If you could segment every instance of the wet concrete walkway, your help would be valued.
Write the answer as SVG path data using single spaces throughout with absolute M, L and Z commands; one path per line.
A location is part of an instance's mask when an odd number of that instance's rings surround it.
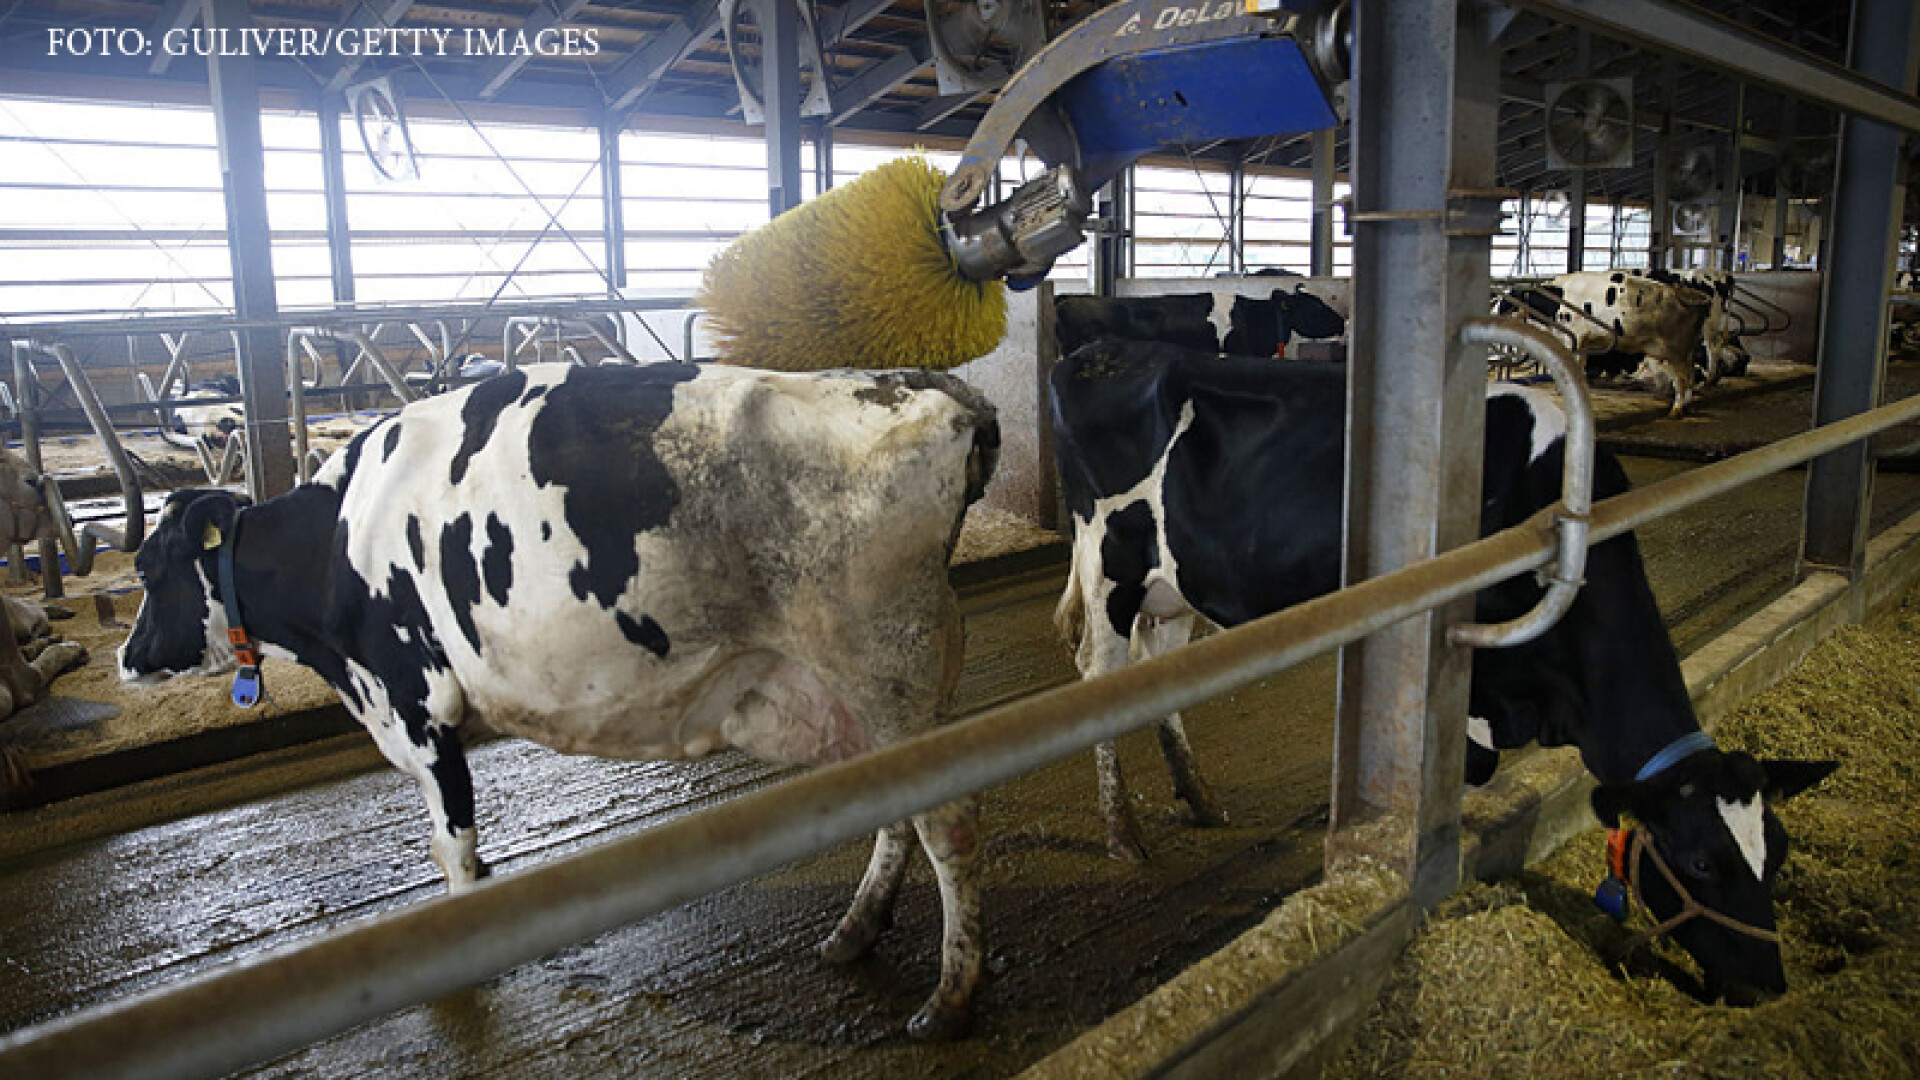
M 1009 1075 L 1232 937 L 1319 870 L 1332 714 L 1332 658 L 1324 658 L 1191 713 L 1190 732 L 1233 823 L 1222 830 L 1191 830 L 1177 818 L 1149 735 L 1124 747 L 1154 862 L 1142 868 L 1112 863 L 1102 853 L 1089 759 L 1064 762 L 986 794 L 986 917 L 996 978 L 979 1003 L 977 1033 L 947 1048 L 912 1045 L 901 1028 L 935 979 L 938 904 L 923 864 L 910 877 L 897 924 L 871 960 L 849 971 L 827 967 L 810 951 L 837 919 L 865 859 L 865 845 L 851 845 L 330 1041 L 257 1071 L 257 1076 L 562 1077 L 984 1077 Z M 307 752 L 274 774 L 277 793 L 176 816 L 200 797 L 191 778 L 148 800 L 127 794 L 89 819 L 87 802 L 33 812 L 31 828 L 57 831 L 82 818 L 98 836 L 0 860 L 0 1024 L 7 1031 L 435 895 L 439 880 L 425 853 L 426 820 L 412 785 L 361 749 Z M 769 780 L 767 769 L 733 756 L 691 765 L 634 764 L 571 758 L 505 741 L 475 751 L 482 851 L 503 874 L 700 807 Z M 1684 652 L 1778 593 L 1792 573 L 1803 473 L 1788 473 L 1642 531 L 1655 588 Z M 960 706 L 969 710 L 1073 676 L 1049 621 L 1060 578 L 1054 570 L 968 596 L 969 657 Z M 1883 476 L 1877 487 L 1877 526 L 1920 509 L 1920 477 Z M 1666 460 L 1629 463 L 1639 484 L 1694 466 Z

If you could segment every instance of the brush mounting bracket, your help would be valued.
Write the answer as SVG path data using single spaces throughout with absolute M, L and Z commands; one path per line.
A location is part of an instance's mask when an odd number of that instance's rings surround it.
M 1330 90 L 1345 78 L 1345 8 L 1318 0 L 1124 0 L 1092 14 L 1051 41 L 1013 75 L 981 122 L 941 194 L 940 207 L 950 215 L 971 208 L 987 190 L 991 176 L 1018 136 L 1049 166 L 1071 166 L 1086 191 L 1095 190 L 1146 153 L 1181 145 L 1319 130 L 1337 124 Z

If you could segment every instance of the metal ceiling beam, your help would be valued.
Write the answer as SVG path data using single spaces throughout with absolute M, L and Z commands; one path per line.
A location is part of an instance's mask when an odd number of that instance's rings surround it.
M 917 130 L 926 130 L 946 120 L 971 104 L 985 96 L 985 91 L 937 96 L 924 103 L 915 112 L 915 126 Z
M 524 36 L 530 44 L 539 34 L 558 29 L 579 14 L 587 5 L 588 0 L 543 0 L 543 5 L 534 12 L 517 28 L 509 33 L 510 40 Z M 530 49 L 526 51 L 515 50 L 491 60 L 484 72 L 479 93 L 481 98 L 490 100 L 535 57 L 535 53 Z
M 614 69 L 605 81 L 608 110 L 617 114 L 630 109 L 660 81 L 671 68 L 687 55 L 701 47 L 722 29 L 718 0 L 700 0 L 686 14 L 648 39 Z
M 1910 132 L 1920 131 L 1920 99 L 1802 50 L 1755 33 L 1725 19 L 1672 0 L 1517 0 L 1519 6 L 1626 41 L 1637 47 L 1677 56 L 1691 63 L 1817 101 L 1839 111 L 1873 120 Z
M 821 22 L 820 37 L 821 53 L 826 53 L 848 39 L 875 17 L 893 7 L 894 0 L 848 0 Z
M 382 28 L 394 28 L 411 8 L 414 0 L 360 0 L 339 23 L 341 29 L 355 32 Z M 367 59 L 364 55 L 345 56 L 339 66 L 324 84 L 323 91 L 329 93 L 339 92 L 352 82 Z
M 869 65 L 844 86 L 832 91 L 833 112 L 830 123 L 839 127 L 856 114 L 913 77 L 932 63 L 931 49 L 926 39 L 922 37 L 913 40 L 899 52 L 892 56 Z
M 148 69 L 152 75 L 163 75 L 175 57 L 163 45 L 168 34 L 189 28 L 199 19 L 205 6 L 205 0 L 168 0 L 149 33 L 149 39 L 162 45 L 154 49 L 154 55 Z

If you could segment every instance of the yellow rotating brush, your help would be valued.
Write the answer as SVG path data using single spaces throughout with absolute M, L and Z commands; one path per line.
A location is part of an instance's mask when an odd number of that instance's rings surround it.
M 709 264 L 695 303 L 707 311 L 725 363 L 789 371 L 915 367 L 946 369 L 993 350 L 1005 333 L 1006 305 L 1003 282 L 969 282 L 957 269 L 941 236 L 938 198 L 946 176 L 922 156 L 898 158 L 780 216 L 735 241 Z

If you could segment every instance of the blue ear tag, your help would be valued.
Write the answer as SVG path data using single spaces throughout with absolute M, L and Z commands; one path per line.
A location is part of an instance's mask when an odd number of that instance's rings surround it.
M 1594 902 L 1599 909 L 1617 922 L 1624 922 L 1628 914 L 1628 890 L 1624 882 L 1618 877 L 1609 876 L 1600 883 L 1594 896 Z
M 242 708 L 252 708 L 259 702 L 261 689 L 261 681 L 259 667 L 247 664 L 239 669 L 232 687 L 232 702 Z

